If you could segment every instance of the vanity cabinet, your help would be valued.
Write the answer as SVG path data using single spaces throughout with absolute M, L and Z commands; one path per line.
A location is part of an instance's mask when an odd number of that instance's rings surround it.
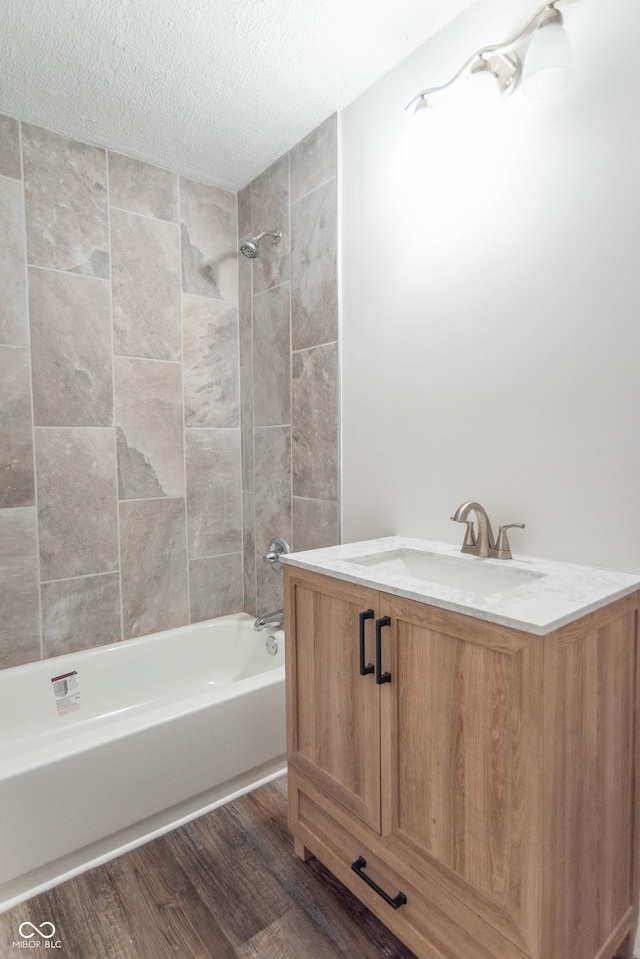
M 610 959 L 635 929 L 638 897 L 638 806 L 634 772 L 636 745 L 636 662 L 638 593 L 632 594 L 542 637 L 291 566 L 285 568 L 290 824 L 299 856 L 315 855 L 422 959 Z

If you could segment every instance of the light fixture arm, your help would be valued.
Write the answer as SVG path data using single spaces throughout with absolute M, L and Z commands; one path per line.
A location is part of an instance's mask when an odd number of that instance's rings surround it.
M 503 43 L 485 47 L 473 54 L 448 82 L 439 86 L 426 89 L 417 94 L 405 107 L 405 112 L 412 113 L 420 106 L 429 106 L 430 99 L 451 89 L 461 78 L 471 76 L 477 72 L 488 70 L 498 79 L 503 96 L 513 89 L 520 74 L 520 60 L 514 52 L 530 38 L 538 27 L 549 23 L 558 22 L 562 23 L 562 15 L 559 9 L 578 0 L 553 0 L 540 8 L 526 25 L 515 37 Z

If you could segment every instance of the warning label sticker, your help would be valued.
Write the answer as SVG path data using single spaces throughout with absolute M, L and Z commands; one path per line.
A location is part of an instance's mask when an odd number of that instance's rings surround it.
M 79 709 L 81 705 L 78 676 L 76 671 L 71 672 L 55 677 L 51 679 L 53 691 L 55 698 L 57 711 L 59 716 L 66 715 Z

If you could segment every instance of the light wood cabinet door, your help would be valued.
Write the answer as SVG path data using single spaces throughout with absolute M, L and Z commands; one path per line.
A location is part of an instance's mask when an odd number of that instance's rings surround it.
M 390 617 L 390 625 L 383 632 L 383 668 L 391 673 L 391 681 L 381 687 L 382 799 L 382 834 L 387 844 L 418 870 L 441 883 L 528 955 L 539 956 L 540 940 L 541 833 L 542 645 L 540 638 L 381 593 L 380 615 Z
M 374 673 L 360 674 L 360 613 L 370 610 L 376 613 L 379 594 L 372 590 L 287 567 L 285 577 L 288 734 L 288 757 L 290 762 L 360 820 L 379 833 L 380 825 L 380 696 Z M 374 662 L 374 619 L 364 619 L 366 665 Z

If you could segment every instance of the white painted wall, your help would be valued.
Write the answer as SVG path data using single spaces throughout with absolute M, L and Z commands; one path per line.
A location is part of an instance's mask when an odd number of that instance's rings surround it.
M 404 105 L 419 89 L 445 81 L 474 50 L 516 32 L 540 5 L 530 0 L 480 0 L 349 106 L 342 114 L 343 522 L 344 542 L 394 533 L 461 543 L 463 530 L 448 519 L 462 501 L 475 498 L 485 505 L 494 524 L 523 521 L 528 528 L 511 533 L 515 552 L 640 572 L 640 81 L 636 53 L 640 24 L 638 0 L 582 0 L 566 9 L 565 22 L 574 49 L 574 77 L 570 89 L 554 100 L 530 101 L 518 91 L 498 111 L 499 128 L 461 123 L 451 131 L 421 127 L 428 141 L 408 143 Z

